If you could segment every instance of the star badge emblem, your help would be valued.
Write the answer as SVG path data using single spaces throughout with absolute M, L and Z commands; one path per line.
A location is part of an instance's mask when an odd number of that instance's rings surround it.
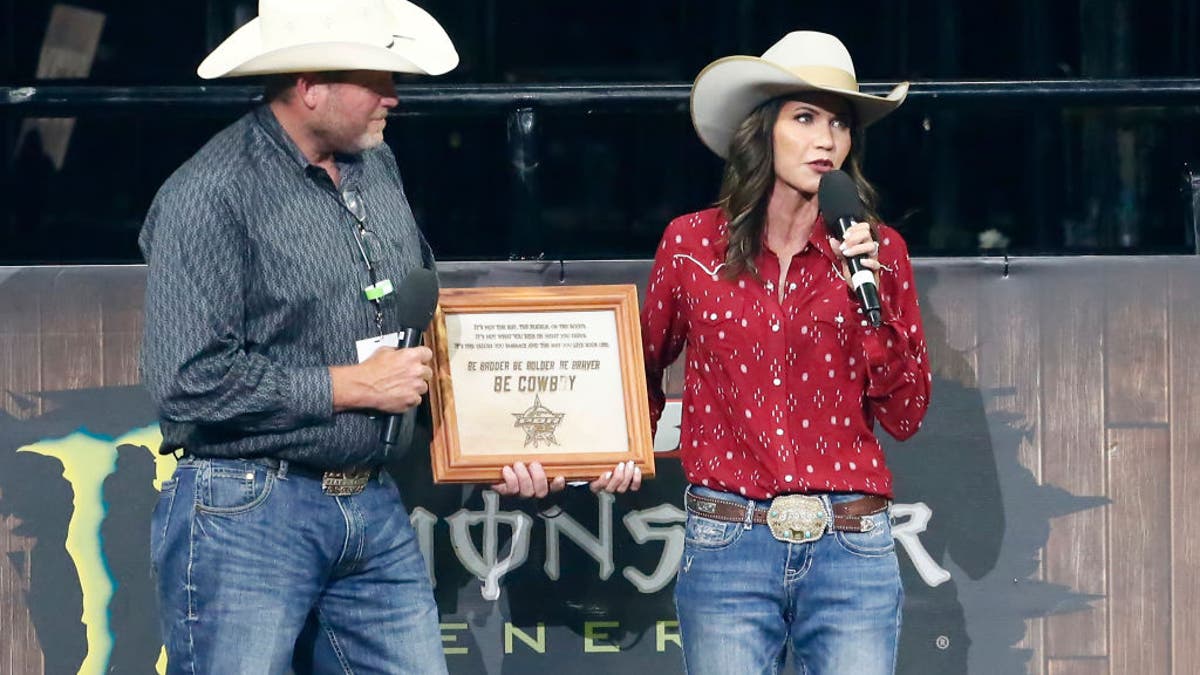
M 556 429 L 561 422 L 565 414 L 555 412 L 544 406 L 540 401 L 540 397 L 535 394 L 535 400 L 532 406 L 519 413 L 511 413 L 516 418 L 513 426 L 524 429 L 526 435 L 524 446 L 537 448 L 543 442 L 549 445 L 559 445 L 554 435 Z

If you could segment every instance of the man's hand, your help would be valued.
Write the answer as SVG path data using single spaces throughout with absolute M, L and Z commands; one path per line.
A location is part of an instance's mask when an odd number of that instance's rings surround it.
M 424 346 L 400 349 L 381 347 L 362 363 L 346 366 L 335 366 L 330 368 L 333 390 L 334 410 L 339 411 L 355 409 L 368 409 L 397 415 L 419 404 L 423 395 L 427 392 L 432 375 L 430 364 L 432 357 L 432 351 Z

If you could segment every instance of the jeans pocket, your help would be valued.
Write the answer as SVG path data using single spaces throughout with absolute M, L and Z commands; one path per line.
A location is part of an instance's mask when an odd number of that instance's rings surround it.
M 688 512 L 685 534 L 685 546 L 692 549 L 707 550 L 721 550 L 733 544 L 741 536 L 745 526 L 741 523 L 728 522 L 715 520 Z
M 867 532 L 855 532 L 835 531 L 836 539 L 843 549 L 852 554 L 869 557 L 883 556 L 892 553 L 896 547 L 891 531 L 889 512 L 885 511 L 869 516 L 863 516 L 863 521 L 872 521 L 873 525 Z
M 157 501 L 151 517 L 150 548 L 150 564 L 152 573 L 156 575 L 158 569 L 174 503 L 177 494 L 178 478 L 167 479 L 162 483 Z
M 233 462 L 211 461 L 198 477 L 200 488 L 196 506 L 199 512 L 218 515 L 237 515 L 250 512 L 265 502 L 270 495 L 276 479 L 275 472 L 265 466 L 247 462 Z

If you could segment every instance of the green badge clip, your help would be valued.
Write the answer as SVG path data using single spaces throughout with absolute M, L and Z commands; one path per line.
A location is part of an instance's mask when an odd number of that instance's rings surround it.
M 393 283 L 388 279 L 384 279 L 376 283 L 365 287 L 364 292 L 367 299 L 371 301 L 377 301 L 390 294 L 394 291 Z

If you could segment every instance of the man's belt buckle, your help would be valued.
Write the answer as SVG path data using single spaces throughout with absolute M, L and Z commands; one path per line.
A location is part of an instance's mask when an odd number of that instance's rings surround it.
M 824 501 L 820 497 L 809 495 L 793 495 L 782 495 L 773 500 L 767 514 L 767 523 L 774 537 L 781 541 L 792 543 L 804 543 L 814 541 L 822 537 L 831 520 Z
M 335 496 L 351 496 L 362 492 L 369 481 L 371 472 L 370 468 L 351 471 L 331 471 L 323 473 L 322 482 L 322 490 L 326 495 Z

